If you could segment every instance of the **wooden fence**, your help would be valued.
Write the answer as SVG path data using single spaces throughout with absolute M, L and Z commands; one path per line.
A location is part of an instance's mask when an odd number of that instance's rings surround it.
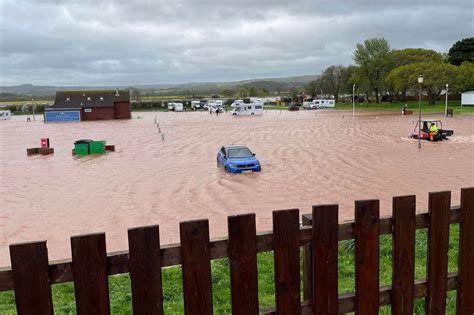
M 109 314 L 108 275 L 131 273 L 133 314 L 163 314 L 163 302 L 161 269 L 167 266 L 182 265 L 184 304 L 186 314 L 212 314 L 213 308 L 210 259 L 229 257 L 231 281 L 231 302 L 233 314 L 337 314 L 354 311 L 362 315 L 378 314 L 380 305 L 391 305 L 392 314 L 413 314 L 414 298 L 425 297 L 426 314 L 445 314 L 447 291 L 457 290 L 456 314 L 474 315 L 474 188 L 461 189 L 461 205 L 451 208 L 451 192 L 430 193 L 428 213 L 415 214 L 415 196 L 393 197 L 393 217 L 379 219 L 379 200 L 355 201 L 355 221 L 338 223 L 338 205 L 313 206 L 312 215 L 305 215 L 300 226 L 298 209 L 273 211 L 273 232 L 256 233 L 255 214 L 228 216 L 228 239 L 209 240 L 208 220 L 187 221 L 180 224 L 180 244 L 160 247 L 159 230 L 158 225 L 135 228 L 128 230 L 129 251 L 106 253 L 105 234 L 94 234 L 71 237 L 72 260 L 48 262 L 46 241 L 10 245 L 11 267 L 0 269 L 0 291 L 14 290 L 18 314 L 53 314 L 53 305 L 51 291 L 51 284 L 74 281 L 77 314 Z M 276 307 L 272 309 L 259 310 L 257 276 L 257 252 L 274 251 Z M 338 295 L 338 241 L 355 239 L 355 292 Z M 393 278 L 391 286 L 379 288 L 379 235 L 391 234 L 393 238 Z M 415 231 L 428 227 L 427 279 L 415 280 L 414 273 L 415 251 Z M 458 272 L 448 273 L 449 225 L 460 222 Z M 304 296 L 302 301 L 300 294 L 300 249 L 304 246 Z

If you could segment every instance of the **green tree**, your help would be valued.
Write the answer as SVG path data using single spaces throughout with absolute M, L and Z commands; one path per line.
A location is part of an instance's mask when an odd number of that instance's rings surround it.
M 459 66 L 465 61 L 474 62 L 474 37 L 469 37 L 471 38 L 466 38 L 456 42 L 450 49 L 448 53 L 448 59 L 451 64 Z
M 384 89 L 385 79 L 392 67 L 391 54 L 390 56 L 391 49 L 387 40 L 383 38 L 372 38 L 364 41 L 364 44 L 357 44 L 356 49 L 353 54 L 353 59 L 358 67 L 356 70 L 358 73 L 356 77 L 363 78 L 367 81 L 376 98 L 376 102 L 379 103 L 379 94 Z
M 321 77 L 322 85 L 325 90 L 329 90 L 334 97 L 335 101 L 338 102 L 340 90 L 344 83 L 343 81 L 346 77 L 347 68 L 342 65 L 332 65 L 323 71 Z
M 405 65 L 421 62 L 443 62 L 443 55 L 433 50 L 417 48 L 407 48 L 399 50 L 394 50 L 391 52 L 394 64 L 395 67 L 399 67 Z
M 459 82 L 460 86 L 459 90 L 462 92 L 472 90 L 474 90 L 474 63 L 468 62 L 466 61 L 461 64 L 459 68 L 460 72 Z
M 309 97 L 314 98 L 317 94 L 320 89 L 321 91 L 322 85 L 322 83 L 320 79 L 316 80 L 313 80 L 309 82 L 305 85 L 304 90 L 305 94 L 311 96 Z
M 388 79 L 399 89 L 408 89 L 417 92 L 418 86 L 417 80 L 419 75 L 423 75 L 423 80 L 422 89 L 427 91 L 430 104 L 434 104 L 440 93 L 445 89 L 445 85 L 449 84 L 451 91 L 458 91 L 461 87 L 459 78 L 461 74 L 461 70 L 457 67 L 449 64 L 434 62 L 422 62 L 411 64 L 397 68 L 390 74 Z
M 405 101 L 406 93 L 409 87 L 409 84 L 406 77 L 407 73 L 406 69 L 400 71 L 399 67 L 415 63 L 424 62 L 434 62 L 443 63 L 443 56 L 439 53 L 433 50 L 417 48 L 406 48 L 408 49 L 396 50 L 391 51 L 391 60 L 393 69 L 391 71 L 388 75 L 385 81 L 387 87 L 391 94 L 401 101 Z

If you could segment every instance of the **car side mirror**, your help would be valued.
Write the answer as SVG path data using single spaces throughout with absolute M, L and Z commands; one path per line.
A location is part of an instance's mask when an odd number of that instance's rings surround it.
M 226 155 L 223 155 L 223 158 L 226 159 L 227 159 Z
M 253 156 L 256 156 L 255 152 L 254 154 L 253 152 Z

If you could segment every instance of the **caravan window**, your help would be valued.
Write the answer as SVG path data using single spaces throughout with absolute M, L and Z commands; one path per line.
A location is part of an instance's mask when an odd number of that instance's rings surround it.
M 263 107 L 259 105 L 255 106 L 255 109 L 262 109 Z
M 250 109 L 253 107 L 249 106 L 246 108 L 250 110 Z

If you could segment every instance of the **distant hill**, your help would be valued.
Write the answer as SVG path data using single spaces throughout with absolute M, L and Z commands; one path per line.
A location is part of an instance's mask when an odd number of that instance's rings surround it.
M 180 84 L 135 85 L 131 86 L 42 86 L 27 84 L 12 86 L 0 86 L 0 93 L 7 95 L 13 94 L 16 97 L 20 96 L 37 97 L 55 95 L 56 91 L 79 90 L 110 89 L 119 88 L 124 89 L 134 89 L 152 91 L 162 94 L 177 93 L 181 94 L 186 93 L 218 93 L 225 89 L 231 89 L 236 90 L 242 87 L 255 87 L 261 89 L 265 89 L 271 92 L 276 92 L 287 91 L 293 88 L 301 88 L 310 81 L 318 79 L 318 75 L 305 75 L 292 77 L 276 78 L 253 79 L 231 82 L 195 82 Z

